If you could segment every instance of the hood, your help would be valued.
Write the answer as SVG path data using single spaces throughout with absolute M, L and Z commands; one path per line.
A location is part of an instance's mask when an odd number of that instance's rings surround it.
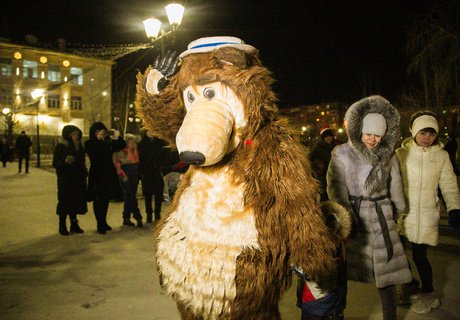
M 346 127 L 347 133 L 349 138 L 348 142 L 361 158 L 373 166 L 373 168 L 368 176 L 365 184 L 366 190 L 370 193 L 377 191 L 385 187 L 384 181 L 380 181 L 381 179 L 386 180 L 385 168 L 392 156 L 396 145 L 400 137 L 400 116 L 396 108 L 386 99 L 378 95 L 374 95 L 362 99 L 352 104 L 348 109 L 345 115 Z M 363 120 L 368 113 L 378 113 L 383 115 L 387 123 L 387 130 L 378 147 L 373 150 L 369 150 L 361 140 Z
M 92 124 L 89 131 L 89 138 L 92 139 L 96 139 L 96 135 L 95 135 L 97 130 L 107 130 L 107 127 L 101 122 L 96 122 Z
M 70 136 L 72 132 L 77 131 L 78 131 L 81 139 L 82 135 L 82 131 L 77 127 L 73 125 L 67 125 L 63 127 L 62 132 L 62 137 L 64 140 L 71 141 L 71 137 Z

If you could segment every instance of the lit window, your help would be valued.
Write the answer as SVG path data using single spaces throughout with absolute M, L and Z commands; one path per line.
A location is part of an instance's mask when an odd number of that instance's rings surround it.
M 0 58 L 0 75 L 5 76 L 11 76 L 12 74 L 12 70 L 11 59 L 5 58 Z
M 71 110 L 82 110 L 82 101 L 81 97 L 77 96 L 72 96 L 71 99 L 71 107 L 70 105 Z
M 48 68 L 48 80 L 50 81 L 57 82 L 61 81 L 61 79 L 60 66 L 56 65 L 49 65 Z
M 70 69 L 71 79 L 71 84 L 76 85 L 83 85 L 83 72 L 82 68 L 71 67 Z
M 60 107 L 60 97 L 59 95 L 49 94 L 48 97 L 48 108 L 55 109 L 59 109 Z
M 36 61 L 24 60 L 23 63 L 23 77 L 26 78 L 30 78 L 37 79 L 38 75 L 38 64 Z
M 12 106 L 13 104 L 13 98 L 12 93 L 10 90 L 6 90 L 2 89 L 4 90 L 0 90 L 0 105 L 2 105 L 2 107 Z

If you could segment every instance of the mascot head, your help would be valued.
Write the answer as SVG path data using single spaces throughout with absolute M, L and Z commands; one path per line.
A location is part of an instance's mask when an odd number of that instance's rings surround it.
M 254 133 L 263 121 L 265 114 L 265 106 L 274 105 L 275 98 L 270 88 L 272 81 L 270 74 L 266 68 L 262 67 L 255 48 L 234 37 L 208 37 L 196 40 L 190 43 L 187 50 L 179 55 L 179 71 L 173 76 L 165 91 L 173 89 L 180 94 L 181 107 L 185 109 L 185 114 L 175 137 L 175 141 L 181 160 L 196 165 L 209 166 L 217 163 L 239 146 L 242 140 L 251 141 L 251 132 Z M 146 92 L 163 95 L 163 92 L 157 91 L 155 86 L 161 77 L 156 70 L 152 69 L 148 74 L 146 82 Z M 249 106 L 256 106 L 248 110 Z

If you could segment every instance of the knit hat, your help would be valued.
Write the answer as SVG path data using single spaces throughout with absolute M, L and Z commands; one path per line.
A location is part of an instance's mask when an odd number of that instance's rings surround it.
M 330 128 L 325 128 L 320 131 L 321 140 L 322 138 L 323 140 L 327 137 L 329 136 L 334 137 L 333 132 Z
M 124 138 L 127 144 L 129 141 L 133 141 L 134 140 L 137 144 L 138 140 L 137 137 L 135 135 L 131 134 L 125 134 Z
M 379 113 L 368 113 L 364 118 L 362 122 L 362 133 L 367 134 L 371 134 L 381 136 L 383 137 L 385 135 L 387 128 L 387 124 L 385 119 L 383 115 Z
M 436 118 L 430 115 L 425 114 L 416 118 L 413 122 L 412 126 L 410 130 L 413 137 L 415 137 L 418 132 L 423 129 L 428 128 L 433 128 L 438 134 L 439 130 L 439 127 Z

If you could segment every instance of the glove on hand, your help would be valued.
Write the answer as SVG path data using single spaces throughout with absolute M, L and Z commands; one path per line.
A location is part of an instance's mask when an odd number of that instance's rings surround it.
M 460 209 L 456 209 L 449 211 L 449 217 L 448 221 L 449 225 L 456 233 L 460 233 Z
M 167 86 L 168 82 L 168 78 L 172 76 L 176 72 L 178 65 L 178 57 L 176 52 L 168 51 L 164 57 L 158 56 L 153 63 L 152 68 L 147 76 L 146 85 L 146 90 L 151 94 L 157 94 Z

